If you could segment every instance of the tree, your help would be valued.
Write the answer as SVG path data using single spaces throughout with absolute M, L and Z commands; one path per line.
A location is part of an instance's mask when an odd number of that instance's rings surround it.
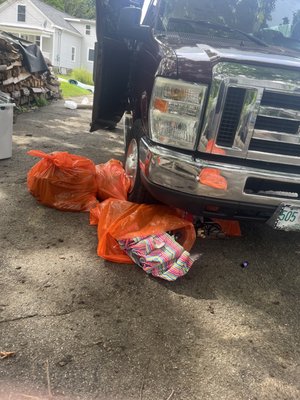
M 59 10 L 64 11 L 64 0 L 44 0 L 43 2 L 50 5 Z
M 259 24 L 260 22 L 260 27 L 267 27 L 267 22 L 271 20 L 271 15 L 275 8 L 277 0 L 260 0 L 259 2 L 258 19 L 257 17 Z
M 95 0 L 44 0 L 44 2 L 52 6 L 57 9 L 65 12 L 73 16 L 80 18 L 95 18 Z
M 57 9 L 65 12 L 73 16 L 80 18 L 94 19 L 96 15 L 96 8 L 95 4 L 96 0 L 41 0 L 45 3 Z M 0 0 L 0 5 L 3 3 L 8 0 Z
M 95 0 L 64 0 L 64 11 L 74 16 L 84 18 L 95 18 Z

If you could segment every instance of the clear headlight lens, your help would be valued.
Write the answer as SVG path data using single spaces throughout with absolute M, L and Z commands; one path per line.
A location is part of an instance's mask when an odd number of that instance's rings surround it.
M 153 141 L 164 144 L 190 150 L 194 148 L 197 136 L 198 129 L 203 109 L 207 89 L 207 85 L 193 84 L 183 81 L 164 78 L 160 77 L 156 79 L 152 96 L 150 108 L 150 134 Z

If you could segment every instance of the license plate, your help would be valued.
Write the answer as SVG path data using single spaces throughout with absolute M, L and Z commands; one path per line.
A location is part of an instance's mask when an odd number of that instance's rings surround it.
M 300 231 L 300 207 L 286 204 L 281 204 L 278 208 L 274 214 L 267 223 L 277 230 L 292 231 Z

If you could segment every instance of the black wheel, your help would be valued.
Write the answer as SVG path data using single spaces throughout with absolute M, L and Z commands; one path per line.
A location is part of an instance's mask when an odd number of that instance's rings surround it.
M 142 183 L 140 175 L 139 150 L 139 143 L 142 136 L 143 130 L 142 126 L 141 121 L 136 121 L 130 131 L 126 137 L 126 145 L 125 160 L 124 164 L 125 166 L 125 170 L 130 179 L 131 183 L 130 192 L 129 190 L 128 199 L 129 201 L 137 203 L 144 203 L 148 204 L 157 203 L 157 202 L 149 193 L 145 188 Z

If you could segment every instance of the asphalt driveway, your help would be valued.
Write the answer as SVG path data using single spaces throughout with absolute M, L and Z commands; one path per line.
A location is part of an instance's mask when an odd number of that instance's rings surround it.
M 25 154 L 29 150 L 66 151 L 89 157 L 96 163 L 105 162 L 111 158 L 122 158 L 123 138 L 122 131 L 89 133 L 90 110 L 66 110 L 61 100 L 42 109 L 19 116 L 14 127 L 13 158 L 0 161 L 0 350 L 15 352 L 15 357 L 0 360 L 0 400 L 53 398 L 115 400 L 295 400 L 300 398 L 299 337 L 299 308 L 300 234 L 273 231 L 265 225 L 243 224 L 243 237 L 225 240 L 198 240 L 195 249 L 203 254 L 186 277 L 173 284 L 150 278 L 139 267 L 105 262 L 96 255 L 97 236 L 95 227 L 90 227 L 88 214 L 62 212 L 39 205 L 26 189 L 26 173 L 37 160 Z M 250 263 L 246 270 L 239 266 L 244 259 Z

